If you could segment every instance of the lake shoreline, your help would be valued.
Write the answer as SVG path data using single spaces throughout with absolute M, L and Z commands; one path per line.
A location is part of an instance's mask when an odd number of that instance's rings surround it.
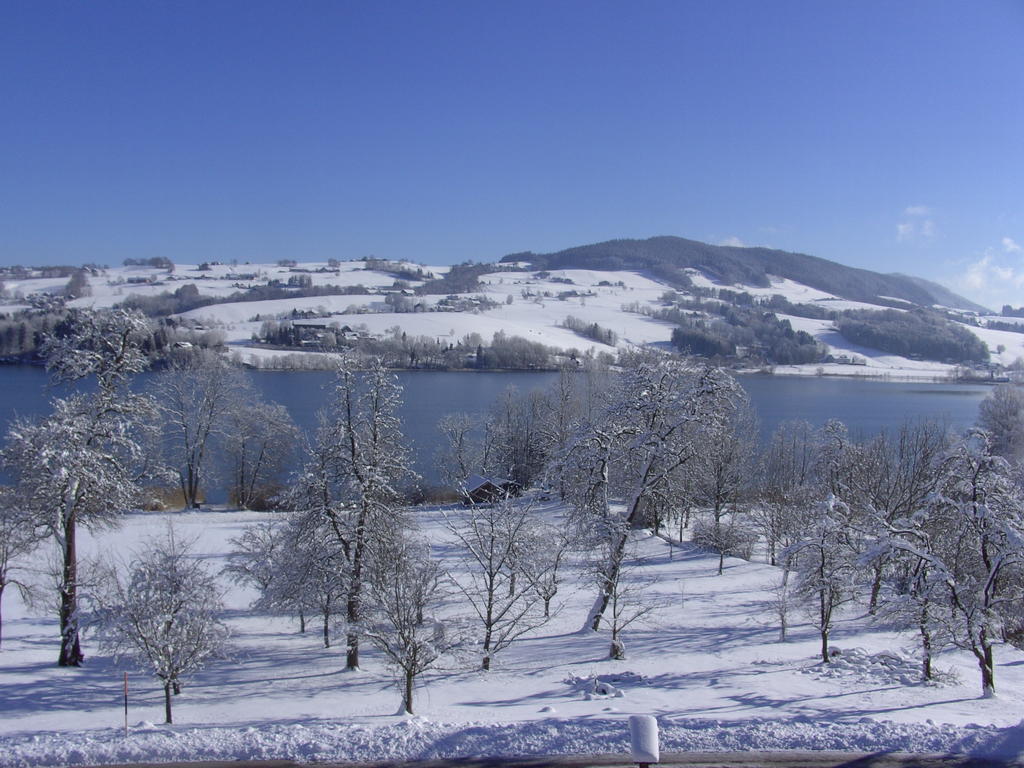
M 823 373 L 804 373 L 792 371 L 767 371 L 752 369 L 732 370 L 732 373 L 746 377 L 784 377 L 790 379 L 801 379 L 816 380 L 825 379 L 903 384 L 941 384 L 971 386 L 995 386 L 999 384 L 1010 382 L 989 379 L 975 378 L 950 378 L 945 376 L 901 375 L 897 373 L 860 374 L 827 372 Z
M 1005 379 L 967 378 L 951 378 L 947 376 L 903 375 L 899 372 L 885 373 L 854 373 L 785 371 L 748 368 L 727 368 L 728 372 L 743 378 L 776 378 L 818 380 L 839 380 L 899 384 L 921 384 L 975 386 L 996 386 L 1003 383 L 1014 383 Z M 513 375 L 556 374 L 563 370 L 559 367 L 541 368 L 420 368 L 395 367 L 387 369 L 395 373 L 412 374 L 505 374 Z M 289 374 L 328 373 L 333 370 L 333 366 L 315 367 L 261 367 L 242 362 L 240 367 L 254 373 L 274 373 Z M 0 358 L 0 368 L 19 368 L 46 369 L 43 360 Z M 157 372 L 165 367 L 157 363 L 149 369 Z

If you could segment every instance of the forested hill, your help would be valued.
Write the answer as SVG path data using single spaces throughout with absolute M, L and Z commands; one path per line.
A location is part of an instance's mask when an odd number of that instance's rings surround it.
M 529 261 L 535 269 L 566 269 L 641 270 L 683 289 L 689 282 L 684 269 L 695 268 L 725 285 L 738 284 L 766 287 L 770 284 L 769 275 L 790 279 L 811 287 L 848 299 L 873 303 L 886 303 L 886 299 L 902 299 L 924 307 L 936 304 L 982 312 L 986 309 L 927 280 L 896 274 L 884 274 L 845 266 L 819 257 L 760 247 L 718 246 L 673 236 L 661 236 L 644 240 L 624 239 L 575 247 L 549 254 L 520 253 L 507 255 L 501 261 Z

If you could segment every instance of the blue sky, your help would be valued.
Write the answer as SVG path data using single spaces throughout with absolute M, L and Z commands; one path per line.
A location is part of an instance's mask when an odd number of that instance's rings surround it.
M 496 258 L 520 250 L 548 251 L 611 238 L 673 234 L 707 241 L 769 245 L 881 271 L 899 271 L 938 279 L 987 304 L 1024 303 L 1024 1 L 700 2 L 262 2 L 256 0 L 185 2 L 44 2 L 4 0 L 0 35 L 0 259 L 3 263 L 120 262 L 127 257 L 166 256 L 176 261 L 404 257 L 435 264 Z

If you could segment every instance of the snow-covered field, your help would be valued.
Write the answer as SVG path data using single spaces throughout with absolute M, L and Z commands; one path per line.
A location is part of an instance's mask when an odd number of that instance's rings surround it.
M 57 668 L 56 619 L 31 613 L 14 594 L 5 595 L 3 648 L 0 655 L 0 766 L 81 765 L 137 761 L 275 759 L 311 761 L 560 753 L 627 753 L 627 715 L 654 714 L 660 721 L 663 751 L 814 749 L 818 750 L 1016 753 L 1023 749 L 1024 654 L 1008 647 L 996 648 L 997 699 L 981 699 L 976 664 L 962 652 L 945 652 L 938 657 L 939 684 L 919 683 L 911 639 L 873 625 L 860 607 L 844 613 L 832 641 L 843 654 L 827 668 L 818 661 L 818 635 L 798 616 L 787 643 L 779 642 L 767 590 L 780 576 L 775 567 L 728 558 L 723 576 L 716 576 L 718 557 L 641 532 L 637 537 L 640 572 L 654 577 L 654 620 L 626 630 L 627 660 L 607 661 L 608 635 L 581 630 L 595 589 L 576 569 L 556 599 L 561 609 L 551 621 L 497 656 L 495 669 L 485 674 L 465 660 L 425 675 L 417 692 L 417 716 L 398 716 L 400 698 L 393 676 L 377 652 L 365 647 L 362 672 L 345 673 L 343 647 L 323 648 L 315 622 L 303 636 L 292 619 L 250 612 L 253 591 L 224 582 L 233 643 L 231 656 L 187 680 L 175 703 L 175 726 L 162 726 L 162 689 L 156 680 L 134 671 L 130 678 L 129 733 L 123 734 L 122 670 L 97 651 L 95 639 L 86 635 L 87 664 L 81 669 Z M 122 559 L 145 538 L 160 535 L 171 517 L 179 535 L 196 538 L 195 553 L 217 570 L 225 563 L 231 539 L 267 513 L 205 511 L 128 516 L 119 530 L 83 538 L 82 553 Z M 414 513 L 422 530 L 435 544 L 435 556 L 449 557 L 440 510 L 426 507 Z M 464 611 L 454 599 L 448 609 Z
M 132 294 L 154 295 L 193 283 L 201 294 L 224 298 L 250 285 L 276 280 L 285 283 L 297 274 L 308 276 L 314 285 L 362 285 L 376 293 L 216 304 L 184 313 L 185 318 L 220 332 L 244 361 L 290 353 L 252 346 L 251 340 L 264 320 L 288 316 L 293 310 L 317 312 L 342 325 L 363 326 L 369 334 L 384 335 L 396 328 L 412 336 L 424 335 L 453 343 L 474 332 L 488 340 L 498 331 L 566 350 L 613 351 L 611 347 L 592 341 L 562 327 L 568 315 L 616 332 L 619 346 L 654 344 L 668 345 L 673 327 L 630 309 L 660 310 L 667 285 L 635 272 L 587 270 L 554 270 L 548 273 L 526 272 L 496 272 L 482 276 L 483 293 L 499 304 L 491 309 L 468 312 L 389 312 L 384 293 L 395 283 L 394 274 L 366 269 L 366 263 L 352 260 L 329 267 L 326 263 L 300 264 L 301 274 L 276 264 L 213 265 L 200 272 L 195 265 L 177 265 L 173 273 L 141 267 L 116 267 L 89 279 L 91 295 L 71 302 L 75 306 L 110 307 Z M 835 331 L 830 322 L 787 316 L 794 329 L 806 331 L 828 346 L 834 355 L 855 355 L 864 359 L 866 366 L 835 363 L 775 367 L 775 372 L 799 375 L 822 374 L 928 380 L 950 376 L 956 366 L 918 361 L 851 344 Z M 696 286 L 729 288 L 765 298 L 777 293 L 792 302 L 817 304 L 835 310 L 881 308 L 869 304 L 846 300 L 786 279 L 775 279 L 768 288 L 717 285 L 697 270 L 688 270 Z M 965 325 L 988 345 L 993 361 L 1008 365 L 1024 356 L 1024 334 Z M 59 292 L 67 282 L 64 278 L 5 280 L 10 307 L 23 306 L 22 298 L 36 292 Z M 442 296 L 425 296 L 414 299 L 428 308 L 435 306 Z M 449 267 L 423 267 L 429 274 L 442 275 Z M 421 283 L 406 281 L 411 288 Z

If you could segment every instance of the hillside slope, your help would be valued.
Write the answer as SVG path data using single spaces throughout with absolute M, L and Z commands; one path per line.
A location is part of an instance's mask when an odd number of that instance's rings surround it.
M 771 276 L 787 278 L 846 299 L 879 304 L 893 298 L 924 306 L 940 305 L 984 313 L 986 309 L 929 281 L 898 274 L 884 274 L 846 266 L 815 256 L 760 247 L 747 248 L 715 245 L 673 236 L 660 236 L 644 240 L 624 239 L 574 247 L 551 254 L 518 253 L 503 257 L 502 262 L 529 261 L 536 269 L 567 269 L 644 270 L 684 288 L 687 283 L 683 269 L 696 268 L 722 283 L 768 287 Z

